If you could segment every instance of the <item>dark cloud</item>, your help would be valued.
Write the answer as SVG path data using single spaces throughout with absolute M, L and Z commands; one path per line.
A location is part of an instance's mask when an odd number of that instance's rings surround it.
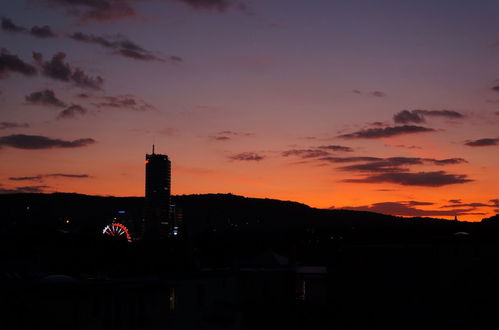
M 402 111 L 394 115 L 393 119 L 395 123 L 404 124 L 411 123 L 415 123 L 417 124 L 426 122 L 426 116 L 433 117 L 442 117 L 450 119 L 459 119 L 464 118 L 464 115 L 456 111 L 452 110 L 402 110 Z
M 91 177 L 87 174 L 76 174 L 58 173 L 53 173 L 51 174 L 47 174 L 43 176 L 48 177 L 55 177 L 72 178 L 87 178 Z
M 83 107 L 79 105 L 73 104 L 59 113 L 57 117 L 58 120 L 63 119 L 68 119 L 73 118 L 77 116 L 81 116 L 86 114 L 87 110 Z
M 0 187 L 0 193 L 2 194 L 23 193 L 41 193 L 45 192 L 47 188 L 51 188 L 49 186 L 43 185 L 38 185 L 36 186 L 27 186 L 17 187 L 13 189 L 7 189 Z
M 449 202 L 454 204 L 458 204 L 462 203 L 461 199 L 452 199 L 447 202 Z
M 291 149 L 293 150 L 288 150 L 281 153 L 281 155 L 285 157 L 292 156 L 297 156 L 304 159 L 309 158 L 314 158 L 328 156 L 329 154 L 328 152 L 323 150 L 317 149 Z
M 469 140 L 465 142 L 465 145 L 473 147 L 492 146 L 494 146 L 499 145 L 499 138 L 482 138 L 484 139 L 473 140 Z
M 499 84 L 498 86 L 494 86 L 490 89 L 497 92 L 499 92 Z
M 443 166 L 444 165 L 451 165 L 455 164 L 468 163 L 465 159 L 461 158 L 451 158 L 449 159 L 444 159 L 440 160 L 434 159 L 422 159 L 426 162 L 432 163 L 435 165 Z
M 321 149 L 334 151 L 345 152 L 353 152 L 353 150 L 351 147 L 336 145 L 323 145 L 325 146 L 320 146 L 317 148 Z
M 260 161 L 264 159 L 266 157 L 252 152 L 245 152 L 243 153 L 237 154 L 229 157 L 229 159 L 233 160 L 242 161 Z
M 390 147 L 395 147 L 411 149 L 423 149 L 422 147 L 413 145 L 384 145 Z
M 14 181 L 40 181 L 43 179 L 43 175 L 35 175 L 37 176 L 33 176 L 17 177 L 9 177 L 9 180 Z
M 19 128 L 28 128 L 31 126 L 27 123 L 7 122 L 0 122 L 0 130 L 2 129 Z
M 210 139 L 217 141 L 227 141 L 231 140 L 231 137 L 225 136 L 210 136 Z
M 53 8 L 57 8 L 59 7 L 65 9 L 67 13 L 73 16 L 79 17 L 82 22 L 93 20 L 98 21 L 110 21 L 133 17 L 137 14 L 133 7 L 133 3 L 142 1 L 140 0 L 39 0 L 37 1 Z
M 104 81 L 100 76 L 94 77 L 89 77 L 81 68 L 72 68 L 69 64 L 64 62 L 66 54 L 62 52 L 59 52 L 54 55 L 50 61 L 44 61 L 41 53 L 34 52 L 33 57 L 37 63 L 41 66 L 44 75 L 53 79 L 73 83 L 79 87 L 97 90 L 100 90 Z
M 249 137 L 255 135 L 252 133 L 240 132 L 227 130 L 226 131 L 222 131 L 217 133 L 217 135 L 225 135 L 239 137 Z
M 471 207 L 475 208 L 480 207 L 494 207 L 494 205 L 487 204 L 483 203 L 478 203 L 474 202 L 476 203 L 453 203 L 449 205 L 445 205 L 440 208 L 453 208 L 457 205 L 460 207 Z
M 17 134 L 13 135 L 4 136 L 0 137 L 0 148 L 6 146 L 14 148 L 23 149 L 40 149 L 63 148 L 74 148 L 83 147 L 92 144 L 96 142 L 94 139 L 88 138 L 79 139 L 71 141 L 67 141 L 59 139 L 54 139 L 44 136 L 32 135 Z
M 32 35 L 39 38 L 47 38 L 56 37 L 56 35 L 47 24 L 43 26 L 34 26 L 32 27 L 30 32 L 31 34 Z
M 457 208 L 450 210 L 425 210 L 414 207 L 420 205 L 431 205 L 431 203 L 428 204 L 423 202 L 405 201 L 399 202 L 386 202 L 376 203 L 371 205 L 365 206 L 344 207 L 343 209 L 355 210 L 360 211 L 366 211 L 387 214 L 399 216 L 410 216 L 414 217 L 433 216 L 448 216 L 465 215 L 469 212 L 473 210 L 472 208 Z
M 414 111 L 402 110 L 402 111 L 398 113 L 393 116 L 393 119 L 395 123 L 400 123 L 404 124 L 409 123 L 415 123 L 419 124 L 420 123 L 424 123 L 425 121 L 424 117 L 420 114 Z
M 492 199 L 488 201 L 492 203 L 494 204 L 494 207 L 499 207 L 499 199 Z
M 126 109 L 143 112 L 144 111 L 153 110 L 154 108 L 153 106 L 138 98 L 130 94 L 125 95 L 111 96 L 106 96 L 99 98 L 103 101 L 97 103 L 93 103 L 93 105 L 99 108 L 107 108 Z
M 34 104 L 48 106 L 65 107 L 66 105 L 64 102 L 57 98 L 53 90 L 46 89 L 45 90 L 34 92 L 26 96 L 25 99 L 28 102 Z
M 378 161 L 383 160 L 382 158 L 372 157 L 362 157 L 364 156 L 356 157 L 337 157 L 327 156 L 329 157 L 324 157 L 319 159 L 319 160 L 334 163 L 339 163 L 360 162 L 365 162 Z
M 430 202 L 411 201 L 407 201 L 409 202 L 405 202 L 409 205 L 414 206 L 425 206 L 434 205 L 434 203 Z
M 358 131 L 353 133 L 340 135 L 338 137 L 346 139 L 373 139 L 390 137 L 399 135 L 419 133 L 426 132 L 431 132 L 435 131 L 434 129 L 418 126 L 409 125 L 400 126 L 379 128 L 369 128 Z
M 80 93 L 76 95 L 76 97 L 85 99 L 90 98 L 91 95 L 87 93 Z
M 13 32 L 22 32 L 26 31 L 26 28 L 17 25 L 12 22 L 12 20 L 6 17 L 3 17 L 1 20 L 1 27 L 4 31 Z
M 231 7 L 232 7 L 233 3 L 232 1 L 228 0 L 173 0 L 175 1 L 183 3 L 194 9 L 199 10 L 210 10 L 222 12 L 225 11 Z
M 460 184 L 474 181 L 463 174 L 449 174 L 444 171 L 435 171 L 433 172 L 416 172 L 418 173 L 400 172 L 387 173 L 372 175 L 358 179 L 350 179 L 344 180 L 344 182 L 355 183 L 390 183 L 408 186 L 416 186 L 437 187 L 454 184 Z
M 227 130 L 225 131 L 221 131 L 209 137 L 211 140 L 218 141 L 228 141 L 234 139 L 232 138 L 241 137 L 250 137 L 255 135 L 253 133 L 239 132 Z
M 392 157 L 394 158 L 388 158 L 376 161 L 370 161 L 360 164 L 339 167 L 338 169 L 345 171 L 373 172 L 404 172 L 408 171 L 408 168 L 402 166 L 416 165 L 423 164 L 423 160 L 420 158 Z
M 366 92 L 366 96 L 367 95 L 375 97 L 385 97 L 386 95 L 387 94 L 381 91 L 379 91 L 375 90 L 377 91 Z M 361 95 L 363 92 L 357 89 L 352 90 L 353 93 Z
M 325 161 L 333 163 L 348 163 L 363 162 L 371 166 L 376 169 L 391 168 L 406 165 L 412 165 L 429 164 L 441 166 L 454 164 L 467 163 L 466 159 L 460 158 L 438 159 L 429 158 L 409 157 L 391 157 L 387 158 L 371 157 L 334 157 L 333 156 L 320 158 L 319 160 Z
M 348 157 L 344 158 L 334 157 L 326 157 L 320 160 L 323 160 L 335 163 L 356 162 L 364 162 L 361 164 L 352 165 L 339 167 L 338 169 L 345 171 L 362 172 L 407 172 L 408 170 L 407 166 L 415 165 L 430 164 L 440 166 L 458 164 L 468 162 L 464 159 L 458 158 L 443 159 L 441 160 L 430 158 L 404 157 L 376 158 L 374 157 Z
M 354 150 L 349 147 L 337 145 L 325 145 L 307 149 L 293 149 L 284 151 L 280 154 L 284 157 L 295 156 L 305 159 L 322 157 L 324 159 L 330 156 L 330 152 L 351 152 Z
M 41 181 L 45 178 L 75 178 L 79 179 L 84 178 L 89 178 L 91 177 L 87 174 L 77 174 L 57 173 L 53 173 L 49 174 L 42 174 L 34 176 L 16 177 L 9 177 L 9 180 L 14 181 Z
M 181 58 L 177 56 L 160 57 L 147 50 L 123 36 L 122 35 L 118 35 L 111 37 L 106 37 L 96 36 L 92 34 L 87 34 L 80 32 L 76 32 L 69 36 L 73 40 L 99 45 L 106 48 L 114 50 L 112 54 L 120 55 L 126 57 L 138 60 L 148 61 L 155 60 L 164 62 L 165 61 L 182 62 Z
M 37 74 L 37 71 L 35 67 L 27 63 L 22 60 L 16 55 L 11 54 L 5 49 L 0 49 L 0 79 L 7 78 L 11 72 L 15 72 L 27 76 L 33 76 Z
M 385 97 L 386 95 L 386 93 L 379 91 L 374 91 L 370 93 L 371 96 L 378 97 Z

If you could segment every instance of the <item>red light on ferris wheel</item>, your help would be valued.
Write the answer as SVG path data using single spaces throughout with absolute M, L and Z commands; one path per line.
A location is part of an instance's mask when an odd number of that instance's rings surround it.
M 125 235 L 125 236 L 130 243 L 132 239 L 127 228 L 127 227 L 120 223 L 113 223 L 109 225 L 108 225 L 103 229 L 103 233 L 104 235 L 108 235 L 113 237 L 117 237 Z

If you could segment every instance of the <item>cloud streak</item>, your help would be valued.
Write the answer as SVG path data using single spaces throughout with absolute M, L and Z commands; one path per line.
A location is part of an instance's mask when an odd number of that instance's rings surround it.
M 64 140 L 60 139 L 55 139 L 43 136 L 35 135 L 14 134 L 0 137 L 0 148 L 5 147 L 10 147 L 19 149 L 34 150 L 44 149 L 61 148 L 77 148 L 87 146 L 95 143 L 96 141 L 90 138 L 84 138 L 71 141 Z
M 178 63 L 183 61 L 179 56 L 173 56 L 161 57 L 154 54 L 150 51 L 145 49 L 122 35 L 118 35 L 108 38 L 91 34 L 87 34 L 80 32 L 76 32 L 68 36 L 70 39 L 86 43 L 99 45 L 105 48 L 113 50 L 112 54 L 119 55 L 136 60 L 149 61 L 162 61 L 160 62 L 170 61 Z
M 337 137 L 345 139 L 373 139 L 384 138 L 402 135 L 419 133 L 430 132 L 436 131 L 433 129 L 420 126 L 404 125 L 400 126 L 377 128 L 369 128 L 357 131 L 352 133 L 340 135 Z
M 209 136 L 209 139 L 215 141 L 220 141 L 220 142 L 232 140 L 235 138 L 242 137 L 251 137 L 255 135 L 252 133 L 240 132 L 228 130 L 224 131 L 221 131 L 216 133 L 215 135 Z
M 125 109 L 137 111 L 142 112 L 151 110 L 155 109 L 155 107 L 138 98 L 130 94 L 125 94 L 127 95 L 107 96 L 101 97 L 102 101 L 97 103 L 91 104 L 99 108 L 106 108 Z
M 343 182 L 352 183 L 389 183 L 407 186 L 441 187 L 442 186 L 472 182 L 474 180 L 468 179 L 468 175 L 460 174 L 450 174 L 444 171 L 433 171 L 431 172 L 416 172 L 418 173 L 402 172 L 386 173 L 371 175 L 363 178 L 355 179 L 349 179 L 343 180 Z
M 41 174 L 33 176 L 17 177 L 9 177 L 8 179 L 12 181 L 41 181 L 46 178 L 65 178 L 84 179 L 89 178 L 91 177 L 87 174 L 78 174 L 58 173 L 53 173 L 49 174 Z
M 249 15 L 253 14 L 252 10 L 250 9 L 248 5 L 244 3 L 231 0 L 172 0 L 186 5 L 195 10 L 201 10 L 221 12 L 225 12 L 230 9 L 235 9 Z
M 266 157 L 256 153 L 250 152 L 243 152 L 245 153 L 240 153 L 229 157 L 230 160 L 241 161 L 260 161 L 264 159 Z
M 470 140 L 466 141 L 464 144 L 471 147 L 477 147 L 494 146 L 499 145 L 499 138 L 482 138 L 484 139 Z
M 27 123 L 8 122 L 3 121 L 5 122 L 0 122 L 0 130 L 6 129 L 17 128 L 28 128 L 31 126 Z
M 464 115 L 456 111 L 452 110 L 402 110 L 394 115 L 393 118 L 394 122 L 398 124 L 406 124 L 411 123 L 420 124 L 426 122 L 426 117 L 441 117 L 449 119 L 460 119 L 464 118 Z

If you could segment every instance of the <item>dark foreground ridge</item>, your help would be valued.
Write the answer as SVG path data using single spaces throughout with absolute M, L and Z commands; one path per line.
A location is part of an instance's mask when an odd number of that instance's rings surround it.
M 0 195 L 1 218 L 0 225 L 0 279 L 2 322 L 15 325 L 4 329 L 297 329 L 486 329 L 499 327 L 499 280 L 499 222 L 497 216 L 475 223 L 423 218 L 402 218 L 367 212 L 315 209 L 296 202 L 249 198 L 227 194 L 172 196 L 178 223 L 176 234 L 161 240 L 137 239 L 143 217 L 144 199 L 137 197 L 105 197 L 55 193 Z M 132 238 L 130 243 L 124 236 L 110 236 L 102 233 L 107 225 L 118 222 L 127 227 Z

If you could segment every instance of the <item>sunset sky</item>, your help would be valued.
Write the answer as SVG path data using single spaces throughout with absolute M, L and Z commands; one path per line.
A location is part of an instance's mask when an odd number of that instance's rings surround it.
M 405 216 L 427 216 L 476 221 L 499 212 L 499 2 L 495 0 L 411 0 L 94 0 L 1 0 L 0 59 L 0 192 L 73 192 L 96 195 L 144 196 L 144 157 L 155 143 L 157 152 L 167 154 L 172 162 L 172 194 L 219 193 L 297 201 L 319 208 L 351 208 Z

